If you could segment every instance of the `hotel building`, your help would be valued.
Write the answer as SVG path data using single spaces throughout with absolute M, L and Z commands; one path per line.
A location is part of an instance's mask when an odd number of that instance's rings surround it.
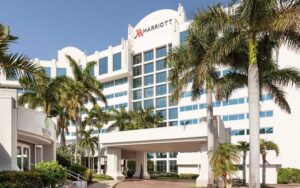
M 200 120 L 206 116 L 205 90 L 200 99 L 191 100 L 191 89 L 190 84 L 185 90 L 180 100 L 176 103 L 170 100 L 173 89 L 167 78 L 172 71 L 166 64 L 166 56 L 173 47 L 181 45 L 187 36 L 187 29 L 192 21 L 187 21 L 184 8 L 180 4 L 177 10 L 162 9 L 149 14 L 134 26 L 128 25 L 128 36 L 120 41 L 120 45 L 110 46 L 102 51 L 97 51 L 88 55 L 74 47 L 67 47 L 59 50 L 57 60 L 46 60 L 34 59 L 37 63 L 43 67 L 48 75 L 53 78 L 63 75 L 73 76 L 65 55 L 70 55 L 84 68 L 88 62 L 95 61 L 98 63 L 94 68 L 93 73 L 97 79 L 103 83 L 104 93 L 108 102 L 107 108 L 99 101 L 104 110 L 125 107 L 130 110 L 136 110 L 144 108 L 154 107 L 156 112 L 163 116 L 164 122 L 159 126 L 171 129 L 174 127 L 205 126 Z M 277 183 L 277 170 L 281 167 L 289 167 L 300 168 L 300 154 L 295 144 L 300 142 L 299 131 L 300 133 L 300 108 L 299 91 L 289 86 L 286 90 L 286 94 L 292 113 L 288 114 L 280 109 L 274 102 L 271 94 L 263 92 L 261 96 L 260 109 L 261 126 L 260 133 L 262 138 L 273 141 L 279 145 L 280 151 L 279 157 L 272 151 L 268 151 L 267 183 Z M 214 101 L 214 115 L 221 117 L 226 128 L 231 128 L 231 142 L 249 141 L 248 105 L 247 88 L 242 88 L 235 92 L 228 101 Z M 199 157 L 201 152 L 184 153 L 178 152 L 157 152 L 148 154 L 148 158 L 154 161 L 156 170 L 168 172 L 185 173 L 198 173 Z M 300 56 L 283 45 L 277 56 L 279 66 L 294 66 L 299 67 Z M 3 75 L 0 79 L 1 85 L 17 87 L 19 82 L 7 80 Z M 75 139 L 75 125 L 71 125 L 68 133 L 65 138 L 70 141 Z M 228 74 L 231 70 L 223 66 L 216 72 L 221 76 Z M 103 135 L 110 131 L 109 124 L 101 130 Z M 242 168 L 240 164 L 238 176 L 241 176 Z M 97 156 L 94 160 L 95 170 L 97 163 Z M 20 88 L 18 93 L 24 92 Z

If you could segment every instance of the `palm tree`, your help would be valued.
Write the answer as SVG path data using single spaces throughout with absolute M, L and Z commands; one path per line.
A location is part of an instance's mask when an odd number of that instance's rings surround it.
M 268 164 L 268 160 L 267 162 L 266 158 L 269 150 L 271 150 L 275 151 L 277 157 L 279 154 L 279 148 L 277 144 L 271 141 L 266 141 L 268 140 L 261 139 L 260 142 L 260 152 L 262 156 L 263 163 L 262 170 L 262 185 L 264 186 L 266 183 L 266 165 Z
M 11 53 L 8 52 L 9 44 L 14 43 L 18 38 L 10 34 L 10 30 L 8 26 L 4 26 L 0 23 L 0 71 L 4 71 L 7 78 L 8 79 L 17 79 L 21 77 L 24 77 L 28 79 L 34 79 L 33 75 L 36 71 L 40 70 L 39 69 L 38 65 L 32 62 L 28 56 Z
M 79 145 L 82 149 L 87 151 L 88 155 L 88 168 L 91 168 L 90 163 L 91 154 L 94 155 L 96 147 L 97 149 L 98 147 L 98 138 L 94 136 L 92 136 L 93 130 L 94 129 L 85 130 L 83 129 L 80 133 L 82 137 L 82 139 L 79 143 Z
M 60 134 L 60 142 L 61 146 L 65 146 L 66 144 L 65 132 L 68 133 L 68 127 L 70 123 L 70 119 L 64 108 L 58 104 L 55 106 L 55 110 L 58 117 L 57 118 L 57 128 L 56 132 L 58 137 Z
M 222 178 L 224 182 L 225 188 L 228 182 L 228 177 L 235 174 L 236 170 L 236 168 L 235 164 L 239 163 L 239 156 L 238 152 L 239 152 L 238 148 L 234 145 L 227 143 L 223 143 L 218 146 L 218 147 L 211 149 L 208 153 L 210 157 L 210 161 L 209 162 L 213 169 L 213 174 L 215 178 L 222 177 Z
M 122 107 L 118 110 L 116 109 L 112 109 L 110 110 L 112 119 L 113 120 L 112 127 L 118 127 L 119 129 L 119 131 L 129 130 L 130 129 L 134 129 L 133 118 L 132 112 L 128 112 L 125 108 L 126 107 Z
M 92 109 L 89 110 L 87 120 L 89 123 L 89 124 L 98 129 L 98 140 L 100 143 L 100 135 L 101 129 L 104 125 L 108 123 L 111 118 L 109 113 L 104 112 L 100 106 L 98 105 L 94 105 Z M 98 151 L 98 167 L 97 172 L 100 173 L 101 173 L 101 149 L 99 144 Z
M 80 130 L 82 121 L 80 113 L 85 107 L 85 103 L 91 101 L 94 106 L 97 102 L 96 97 L 101 101 L 107 104 L 106 99 L 102 92 L 102 83 L 97 80 L 95 76 L 90 74 L 92 71 L 96 63 L 94 61 L 87 63 L 85 69 L 81 71 L 78 63 L 70 56 L 66 55 L 73 73 L 73 79 L 68 81 L 68 83 L 63 86 L 64 90 L 62 91 L 62 95 L 64 95 L 64 106 L 66 106 L 68 110 L 67 110 L 71 119 L 75 122 L 76 128 L 76 142 L 79 142 L 80 138 L 78 134 Z M 77 149 L 74 154 L 77 155 Z
M 243 166 L 243 181 L 245 185 L 246 183 L 246 159 L 247 153 L 249 149 L 249 143 L 244 141 L 239 141 L 237 146 L 238 150 L 242 152 Z
M 163 122 L 163 118 L 159 115 L 154 112 L 154 108 L 149 108 L 145 110 L 141 108 L 140 110 L 133 113 L 133 121 L 136 126 L 134 127 L 145 128 L 152 128 L 158 125 Z
M 289 0 L 290 1 L 278 0 L 243 0 L 236 9 L 232 6 L 227 7 L 227 13 L 221 6 L 210 8 L 209 11 L 210 16 L 207 20 L 210 24 L 219 29 L 221 34 L 211 49 L 210 52 L 205 59 L 206 62 L 214 63 L 219 62 L 221 63 L 223 57 L 236 50 L 238 46 L 246 40 L 247 41 L 248 55 L 248 91 L 249 103 L 250 153 L 250 187 L 260 187 L 259 179 L 260 175 L 259 168 L 259 136 L 260 120 L 259 115 L 260 111 L 259 106 L 260 89 L 257 53 L 257 44 L 266 36 L 276 36 L 279 42 L 288 44 L 290 48 L 299 49 L 300 45 L 299 21 L 298 17 L 300 13 L 299 1 Z M 278 45 L 275 49 L 276 50 L 280 49 Z

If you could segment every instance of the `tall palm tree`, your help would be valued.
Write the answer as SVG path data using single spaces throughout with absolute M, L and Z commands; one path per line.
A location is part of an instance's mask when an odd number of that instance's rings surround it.
M 110 110 L 112 119 L 113 120 L 112 127 L 118 127 L 120 131 L 122 131 L 132 129 L 133 125 L 133 121 L 132 112 L 128 112 L 125 108 L 126 107 L 122 107 L 118 110 L 116 109 L 112 109 Z
M 154 112 L 154 108 L 148 108 L 145 110 L 141 108 L 140 110 L 133 113 L 133 120 L 135 125 L 136 123 L 136 127 L 143 128 L 152 128 L 158 125 L 163 122 L 163 118 L 159 115 Z
M 20 55 L 16 53 L 11 53 L 8 51 L 9 47 L 9 44 L 14 43 L 18 38 L 10 34 L 10 30 L 8 26 L 3 26 L 5 25 L 0 24 L 0 71 L 3 71 L 8 79 L 17 79 L 21 77 L 24 77 L 28 79 L 34 79 L 33 73 L 34 74 L 39 68 L 39 66 L 31 61 L 28 57 L 24 55 Z
M 275 151 L 277 157 L 279 154 L 279 148 L 277 144 L 271 141 L 266 141 L 268 140 L 261 139 L 260 142 L 260 151 L 262 158 L 263 162 L 262 171 L 262 184 L 265 185 L 266 183 L 266 166 L 268 163 L 268 161 L 266 159 L 268 152 L 268 151 L 272 150 Z
M 106 112 L 105 113 L 99 105 L 94 105 L 92 109 L 89 110 L 87 120 L 92 127 L 96 127 L 98 130 L 98 140 L 100 143 L 100 135 L 101 129 L 104 125 L 108 123 L 111 118 L 110 114 Z M 101 173 L 101 149 L 99 144 L 98 151 L 98 167 L 97 172 L 100 173 Z
M 55 106 L 55 112 L 57 115 L 57 127 L 56 132 L 58 137 L 60 134 L 60 142 L 61 146 L 65 146 L 66 144 L 65 132 L 68 133 L 68 127 L 70 123 L 70 119 L 67 112 L 66 113 L 65 109 L 58 104 L 56 105 Z
M 262 38 L 267 35 L 275 35 L 279 42 L 288 44 L 290 48 L 299 49 L 300 45 L 299 20 L 300 8 L 299 1 L 289 0 L 243 0 L 237 8 L 229 6 L 225 11 L 221 6 L 209 9 L 208 11 L 211 15 L 207 20 L 210 24 L 219 29 L 221 34 L 208 55 L 204 60 L 212 63 L 221 62 L 223 57 L 236 50 L 238 46 L 246 40 L 248 49 L 248 90 L 249 104 L 250 154 L 250 187 L 260 187 L 260 183 L 259 179 L 260 175 L 259 168 L 259 130 L 260 126 L 259 105 L 260 89 L 257 53 L 257 45 Z M 275 49 L 279 49 L 278 45 Z
M 243 166 L 243 179 L 245 185 L 246 183 L 246 159 L 247 153 L 249 149 L 249 143 L 244 141 L 239 141 L 237 145 L 238 150 L 242 152 Z
M 81 130 L 79 134 L 81 135 L 82 139 L 81 141 L 80 139 L 79 145 L 82 149 L 87 151 L 88 157 L 88 168 L 91 168 L 90 163 L 91 154 L 94 155 L 95 151 L 98 147 L 98 138 L 94 136 L 92 136 L 93 130 L 94 129 L 84 130 L 85 129 Z
M 61 91 L 64 96 L 64 103 L 68 110 L 69 115 L 75 123 L 76 127 L 76 142 L 79 142 L 80 138 L 78 132 L 80 131 L 82 120 L 80 113 L 85 107 L 85 103 L 91 101 L 94 106 L 97 102 L 96 97 L 101 101 L 107 104 L 105 96 L 103 95 L 102 84 L 97 80 L 95 76 L 90 74 L 95 66 L 96 62 L 93 61 L 88 63 L 87 64 L 84 70 L 81 70 L 78 63 L 70 56 L 66 55 L 73 73 L 73 79 L 68 81 L 68 82 L 64 87 L 65 91 Z M 77 149 L 74 154 L 77 155 Z
M 210 150 L 209 149 L 208 155 L 209 153 L 210 158 L 209 162 L 213 169 L 213 174 L 215 178 L 222 177 L 224 184 L 225 188 L 228 182 L 228 178 L 236 173 L 236 166 L 235 166 L 239 161 L 240 157 L 239 156 L 239 152 L 238 148 L 234 145 L 227 143 L 222 143 L 217 147 Z

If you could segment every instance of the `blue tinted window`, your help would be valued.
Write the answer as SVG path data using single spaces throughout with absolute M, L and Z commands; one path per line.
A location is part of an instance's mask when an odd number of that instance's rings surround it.
M 149 87 L 151 88 L 145 88 L 144 91 L 144 98 L 154 97 L 153 96 L 154 93 L 153 92 L 153 87 Z
M 156 83 L 159 83 L 166 82 L 166 78 L 167 78 L 166 72 L 160 72 L 162 73 L 157 73 L 156 76 Z
M 138 76 L 142 74 L 142 70 L 141 66 L 136 66 L 138 67 L 134 67 L 133 70 L 133 76 Z
M 127 83 L 127 78 L 123 78 L 121 79 L 115 80 L 115 85 L 118 86 L 116 85 L 121 85 Z
M 167 91 L 165 90 L 167 90 L 166 85 L 165 83 L 164 85 L 162 85 L 156 86 L 156 96 L 162 95 L 166 94 Z
M 169 126 L 178 126 L 178 121 L 171 121 L 170 123 L 169 121 Z
M 133 79 L 133 88 L 137 88 L 142 86 L 142 78 L 137 78 Z
M 272 117 L 273 115 L 273 111 L 266 111 L 266 117 Z
M 149 99 L 151 100 L 145 100 L 144 103 L 144 109 L 145 109 L 149 108 L 154 107 L 154 103 L 153 99 Z
M 113 71 L 116 71 L 121 69 L 121 52 L 114 54 L 113 55 Z
M 61 76 L 65 76 L 66 74 L 66 68 L 56 68 L 56 75 L 57 77 Z
M 199 109 L 203 109 L 207 108 L 207 104 L 206 103 L 202 103 L 200 104 L 199 105 Z
M 137 90 L 133 91 L 133 98 L 134 100 L 139 99 L 143 98 L 142 97 L 142 90 Z
M 157 110 L 157 114 L 162 116 L 164 121 L 165 120 L 167 119 L 167 115 L 166 110 Z
M 173 93 L 174 91 L 174 87 L 170 82 L 169 84 L 169 93 Z
M 138 111 L 142 108 L 142 104 L 140 100 L 139 102 L 133 102 L 133 109 L 134 111 Z
M 153 72 L 153 63 L 147 63 L 149 64 L 145 64 L 144 67 L 144 74 L 145 74 Z
M 156 108 L 162 108 L 166 107 L 167 103 L 167 101 L 166 97 L 161 97 L 163 98 L 157 98 L 156 101 Z
M 178 101 L 176 100 L 172 100 L 171 96 L 169 96 L 169 106 L 177 106 L 178 105 Z
M 118 97 L 126 96 L 127 95 L 127 91 L 123 91 L 122 92 L 114 93 L 116 94 L 113 96 Z
M 182 96 L 180 97 L 184 98 L 187 97 L 191 97 L 192 96 L 192 92 L 190 91 L 186 91 L 188 92 L 183 92 Z
M 213 107 L 220 107 L 221 106 L 221 102 L 217 101 L 215 102 L 213 102 Z
M 188 30 L 180 32 L 180 45 L 184 44 L 184 43 L 186 40 L 188 36 Z
M 173 109 L 169 109 L 169 119 L 177 119 L 178 117 L 178 109 L 176 108 L 171 108 Z
M 43 69 L 44 69 L 47 76 L 51 78 L 51 68 L 49 67 L 43 67 Z
M 99 59 L 99 75 L 106 74 L 108 71 L 108 58 L 106 57 Z
M 147 61 L 149 61 L 153 59 L 153 51 L 147 51 L 149 52 L 145 52 L 144 55 L 144 59 L 145 63 Z
M 153 75 L 148 75 L 150 76 L 145 76 L 144 79 L 144 86 L 152 85 L 153 83 Z
M 103 83 L 103 88 L 107 88 L 115 86 L 114 85 L 114 81 L 109 81 L 111 82 L 107 82 Z
M 114 98 L 114 94 L 108 94 L 110 95 L 105 95 L 105 98 L 108 99 Z
M 164 47 L 156 49 L 156 58 L 160 58 L 161 57 L 166 56 L 166 47 Z
M 140 54 L 133 56 L 133 65 L 134 65 L 138 64 L 142 62 L 142 55 Z
M 198 119 L 188 119 L 186 120 L 182 120 L 180 121 L 180 125 L 189 125 L 198 124 Z
M 156 71 L 162 70 L 166 68 L 166 60 L 164 59 L 162 60 L 156 61 Z

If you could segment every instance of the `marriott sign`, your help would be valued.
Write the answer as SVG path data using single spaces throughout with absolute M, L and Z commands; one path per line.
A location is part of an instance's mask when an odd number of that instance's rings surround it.
M 173 19 L 169 19 L 164 21 L 163 21 L 159 23 L 155 24 L 154 25 L 143 28 L 140 28 L 136 29 L 136 34 L 134 38 L 134 39 L 144 36 L 144 34 L 150 32 L 164 27 L 172 24 Z

